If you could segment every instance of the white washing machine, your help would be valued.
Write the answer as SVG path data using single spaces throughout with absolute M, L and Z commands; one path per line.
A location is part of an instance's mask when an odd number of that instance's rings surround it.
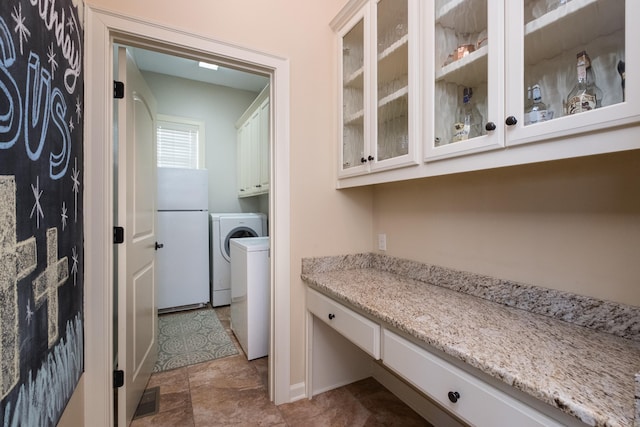
M 261 213 L 213 213 L 209 215 L 211 219 L 210 242 L 210 251 L 211 261 L 210 265 L 211 295 L 211 303 L 213 307 L 231 304 L 230 267 L 230 239 L 252 237 L 262 237 L 268 235 L 267 216 Z

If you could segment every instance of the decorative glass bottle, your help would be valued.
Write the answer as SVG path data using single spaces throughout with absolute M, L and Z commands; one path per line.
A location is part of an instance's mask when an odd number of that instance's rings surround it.
M 457 121 L 454 126 L 452 142 L 458 142 L 482 135 L 482 117 L 472 100 L 472 95 L 473 93 L 471 88 L 463 88 L 463 98 L 462 103 L 459 107 L 457 113 Z
M 596 86 L 594 73 L 591 65 L 591 61 L 586 51 L 581 51 L 577 56 L 577 83 L 567 97 L 567 115 L 575 114 L 601 107 L 602 97 L 602 91 Z
M 525 125 L 533 124 L 539 122 L 545 121 L 551 118 L 548 110 L 546 104 L 542 102 L 542 96 L 541 89 L 539 84 L 535 84 L 532 88 L 532 102 L 529 106 L 525 111 Z

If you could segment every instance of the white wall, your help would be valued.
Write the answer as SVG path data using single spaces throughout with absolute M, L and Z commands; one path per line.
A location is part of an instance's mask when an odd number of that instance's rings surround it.
M 206 142 L 205 155 L 205 166 L 209 172 L 209 212 L 257 212 L 261 208 L 257 197 L 237 199 L 237 154 L 236 150 L 237 144 L 235 123 L 259 93 L 210 84 L 146 71 L 143 75 L 154 94 L 158 104 L 158 113 L 175 116 L 185 117 L 204 122 Z

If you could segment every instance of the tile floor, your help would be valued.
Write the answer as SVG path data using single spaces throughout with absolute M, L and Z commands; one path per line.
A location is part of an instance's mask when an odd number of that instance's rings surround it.
M 269 401 L 267 389 L 267 357 L 248 362 L 229 328 L 229 307 L 216 308 L 217 314 L 238 348 L 240 354 L 152 375 L 148 387 L 160 386 L 160 406 L 157 414 L 134 420 L 130 427 L 154 426 L 189 427 L 230 426 L 350 426 L 431 426 L 427 422 L 372 378 L 321 394 L 310 400 L 306 399 L 278 406 Z

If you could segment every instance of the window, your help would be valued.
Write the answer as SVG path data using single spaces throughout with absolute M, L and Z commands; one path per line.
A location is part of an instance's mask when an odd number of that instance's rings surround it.
M 157 167 L 189 168 L 193 169 L 204 168 L 204 123 L 186 118 L 162 115 L 158 115 L 157 122 Z

